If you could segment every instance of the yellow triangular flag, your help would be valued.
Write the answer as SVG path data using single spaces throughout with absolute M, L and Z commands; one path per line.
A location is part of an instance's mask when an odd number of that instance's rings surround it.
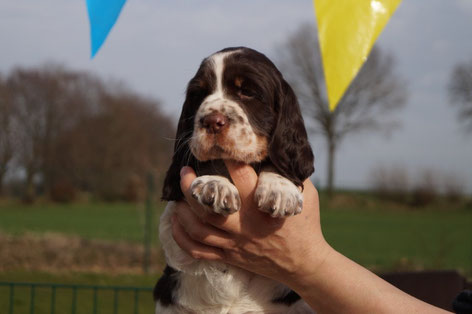
M 344 0 L 340 1 L 326 0 L 314 0 L 314 4 L 317 18 L 320 46 L 329 102 L 330 110 L 334 110 L 337 104 L 366 59 L 374 43 L 391 16 L 402 0 Z

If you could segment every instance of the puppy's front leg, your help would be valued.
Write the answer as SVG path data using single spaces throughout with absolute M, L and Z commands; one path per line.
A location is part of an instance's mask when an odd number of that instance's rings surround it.
M 273 217 L 282 217 L 294 215 L 301 213 L 303 202 L 303 195 L 299 188 L 296 185 L 286 178 L 269 169 L 261 171 L 259 176 L 258 183 L 255 194 L 255 201 L 261 211 L 269 213 Z
M 240 197 L 237 188 L 225 177 L 213 175 L 205 175 L 196 178 L 192 183 L 190 188 L 191 190 L 192 196 L 210 212 L 220 214 L 225 216 L 233 213 L 239 210 L 241 205 Z

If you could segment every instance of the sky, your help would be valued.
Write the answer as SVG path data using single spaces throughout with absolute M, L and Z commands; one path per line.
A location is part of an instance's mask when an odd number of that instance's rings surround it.
M 88 70 L 105 79 L 120 80 L 141 94 L 161 100 L 164 110 L 176 121 L 183 103 L 186 84 L 196 71 L 202 59 L 214 52 L 229 46 L 247 46 L 263 52 L 277 64 L 276 56 L 281 43 L 303 23 L 316 24 L 312 0 L 193 0 L 128 0 L 117 23 L 103 46 L 94 59 L 90 59 L 89 26 L 85 0 L 0 0 L 0 73 L 5 75 L 16 66 L 29 67 L 51 62 L 59 63 L 75 70 Z M 405 80 L 408 90 L 408 98 L 405 108 L 394 115 L 401 126 L 388 136 L 374 132 L 367 132 L 346 138 L 339 148 L 336 164 L 336 186 L 350 188 L 369 188 L 371 170 L 377 167 L 402 167 L 407 170 L 412 182 L 420 177 L 423 171 L 432 170 L 440 177 L 453 176 L 462 182 L 466 191 L 472 192 L 472 133 L 466 134 L 457 122 L 457 112 L 448 100 L 447 87 L 452 69 L 457 63 L 472 60 L 472 0 L 403 0 L 376 43 L 394 57 L 397 75 Z M 323 186 L 326 174 L 326 147 L 322 138 L 310 137 L 316 158 L 314 180 Z

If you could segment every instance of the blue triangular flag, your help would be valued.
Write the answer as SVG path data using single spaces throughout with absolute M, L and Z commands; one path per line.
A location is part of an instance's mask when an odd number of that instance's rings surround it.
M 90 23 L 91 45 L 91 58 L 93 58 L 106 39 L 110 31 L 116 22 L 119 16 L 123 6 L 127 0 L 87 0 L 87 6 Z

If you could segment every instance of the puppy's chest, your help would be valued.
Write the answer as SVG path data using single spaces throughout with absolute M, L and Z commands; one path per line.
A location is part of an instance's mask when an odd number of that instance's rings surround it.
M 195 165 L 195 171 L 197 176 L 212 175 L 218 175 L 226 178 L 231 181 L 231 177 L 222 159 L 216 159 L 214 160 L 207 161 L 205 162 L 197 161 Z
M 285 297 L 287 294 L 288 288 L 281 284 L 263 277 L 256 276 L 238 268 L 211 262 L 204 262 L 200 265 L 202 272 L 198 275 L 182 274 L 181 280 L 181 285 L 177 297 L 180 304 L 187 308 L 191 308 L 194 313 L 223 314 L 262 313 L 267 313 L 278 314 L 287 313 L 291 305 L 297 302 L 291 302 L 287 305 Z M 285 296 L 278 300 L 276 296 Z

